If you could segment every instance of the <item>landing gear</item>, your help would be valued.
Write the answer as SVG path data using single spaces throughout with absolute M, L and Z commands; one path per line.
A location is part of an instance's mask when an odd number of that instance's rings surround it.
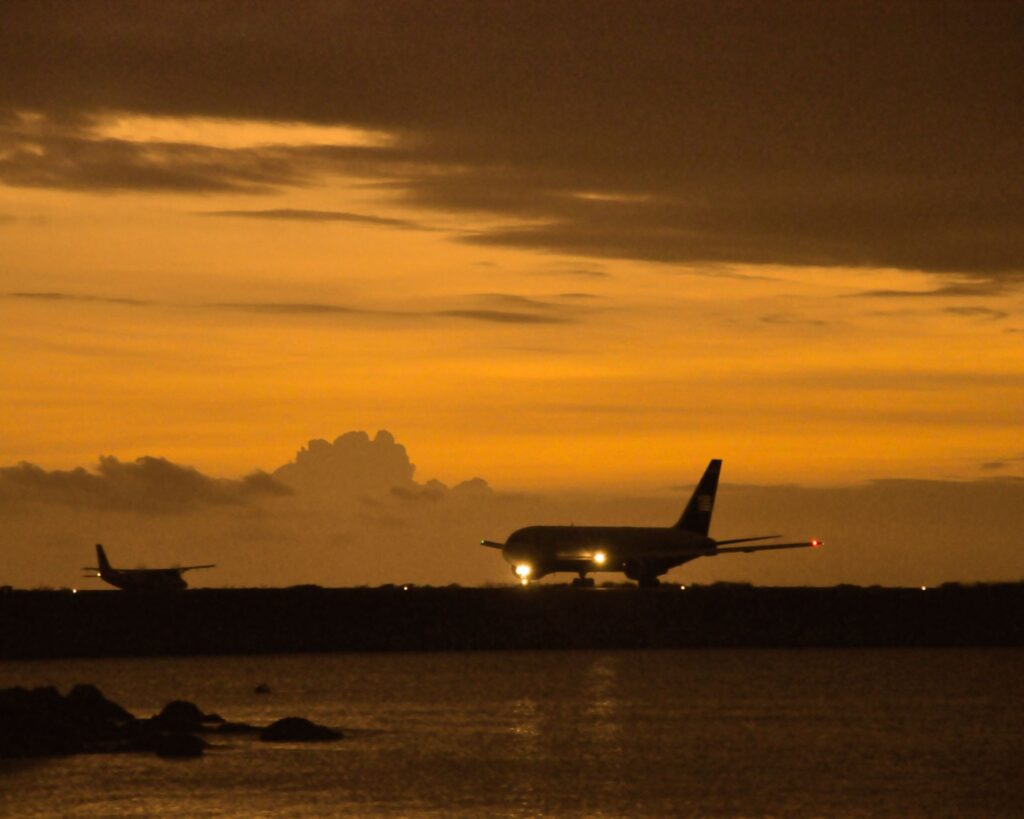
M 577 588 L 593 588 L 595 584 L 594 578 L 589 578 L 581 573 L 578 577 L 573 579 L 571 585 Z
M 656 588 L 661 584 L 657 576 L 649 575 L 644 575 L 637 579 L 639 589 L 640 588 Z

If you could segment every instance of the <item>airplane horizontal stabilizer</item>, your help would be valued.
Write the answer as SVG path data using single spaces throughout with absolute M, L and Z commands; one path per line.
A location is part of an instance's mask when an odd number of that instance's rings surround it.
M 822 546 L 823 542 L 819 540 L 813 540 L 800 542 L 780 544 L 729 547 L 725 548 L 720 548 L 708 554 L 713 554 L 731 552 L 752 552 L 756 551 L 769 550 L 793 548 L 816 548 Z
M 755 536 L 722 540 L 715 541 L 720 546 L 729 544 L 750 542 L 754 541 L 771 539 L 783 536 L 779 534 L 772 534 L 774 535 Z
M 481 540 L 480 545 L 488 547 L 493 548 L 503 549 L 506 544 L 487 540 Z

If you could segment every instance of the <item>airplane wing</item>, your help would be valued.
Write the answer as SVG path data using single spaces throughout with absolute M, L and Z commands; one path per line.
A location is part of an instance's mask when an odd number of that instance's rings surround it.
M 193 570 L 199 569 L 212 568 L 216 566 L 216 564 L 204 564 L 202 565 L 196 565 L 179 567 L 179 571 L 184 572 L 184 571 Z
M 811 540 L 792 543 L 740 546 L 703 550 L 696 549 L 690 550 L 668 549 L 630 550 L 628 557 L 632 559 L 643 560 L 672 559 L 687 559 L 733 552 L 750 552 L 768 550 L 795 548 L 816 548 L 823 545 L 823 541 L 817 540 Z M 582 550 L 571 552 L 561 552 L 557 554 L 558 558 L 565 560 L 570 559 L 591 560 L 597 552 L 606 550 Z M 722 541 L 728 543 L 745 542 L 749 540 L 758 540 L 762 538 L 745 538 L 731 541 Z M 609 557 L 615 556 L 614 550 L 610 549 L 606 551 Z

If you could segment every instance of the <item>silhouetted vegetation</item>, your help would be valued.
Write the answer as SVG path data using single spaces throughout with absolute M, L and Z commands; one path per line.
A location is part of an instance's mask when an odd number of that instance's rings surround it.
M 3 658 L 402 650 L 589 649 L 772 646 L 1024 646 L 1024 584 L 952 585 L 928 589 L 843 586 L 832 588 L 757 587 L 746 584 L 718 583 L 710 586 L 665 586 L 648 590 L 611 586 L 589 589 L 554 586 L 493 588 L 415 587 L 192 590 L 176 594 L 78 593 L 13 591 L 5 595 L 0 620 L 0 654 Z

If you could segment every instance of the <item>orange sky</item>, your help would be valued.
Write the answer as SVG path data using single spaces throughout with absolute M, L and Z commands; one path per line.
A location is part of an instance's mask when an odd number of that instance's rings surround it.
M 1024 45 L 1020 3 L 709 2 L 323 3 L 139 3 L 8 1 L 0 5 L 0 502 L 11 549 L 2 583 L 68 585 L 98 539 L 123 563 L 219 563 L 210 585 L 508 581 L 507 566 L 472 545 L 532 522 L 663 524 L 677 517 L 682 497 L 711 457 L 726 461 L 715 537 L 774 531 L 827 538 L 828 553 L 745 562 L 698 561 L 675 576 L 780 583 L 915 583 L 1024 577 L 1019 531 L 1024 523 L 1024 185 Z M 287 466 L 308 440 L 369 431 L 289 488 L 242 475 Z
M 285 464 L 305 441 L 357 430 L 389 429 L 408 449 L 420 476 L 452 484 L 479 475 L 501 491 L 593 490 L 654 495 L 691 481 L 709 457 L 724 457 L 730 483 L 838 487 L 881 478 L 959 480 L 1024 478 L 1024 224 L 1020 4 L 754 3 L 515 3 L 474 12 L 462 3 L 309 4 L 297 15 L 289 5 L 56 3 L 11 1 L 0 12 L 0 358 L 3 362 L 0 467 L 27 461 L 52 471 L 95 466 L 99 455 L 160 457 L 224 478 Z

